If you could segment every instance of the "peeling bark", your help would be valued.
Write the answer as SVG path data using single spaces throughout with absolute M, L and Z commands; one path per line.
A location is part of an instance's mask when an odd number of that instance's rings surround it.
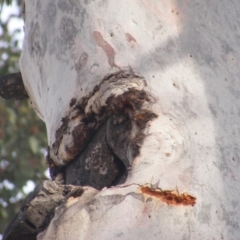
M 194 206 L 196 202 L 196 198 L 186 193 L 180 194 L 179 195 L 178 191 L 165 191 L 152 189 L 148 187 L 141 187 L 141 191 L 145 194 L 150 195 L 148 196 L 153 196 L 160 199 L 164 202 L 170 205 L 182 205 L 186 206 L 191 205 L 189 206 Z
M 114 239 L 118 238 L 123 239 L 145 239 L 145 234 L 161 239 L 162 235 L 159 229 L 163 227 L 168 229 L 168 234 L 164 234 L 164 238 L 170 236 L 172 240 L 174 235 L 170 230 L 175 221 L 182 219 L 187 224 L 187 219 L 186 214 L 191 211 L 195 202 L 195 198 L 187 194 L 179 194 L 169 191 L 162 191 L 144 186 L 133 184 L 128 186 L 119 186 L 96 192 L 91 187 L 84 192 L 82 196 L 77 199 L 69 199 L 67 203 L 70 206 L 65 210 L 63 215 L 61 210 L 55 212 L 55 215 L 47 230 L 38 235 L 38 240 L 43 240 L 52 238 L 62 240 L 67 237 L 73 239 Z M 161 220 L 171 214 L 172 222 L 166 222 Z M 179 213 L 178 217 L 170 213 L 174 210 Z M 177 224 L 175 227 L 177 231 L 181 231 L 181 227 Z M 62 228 L 56 227 L 56 221 Z M 161 209 L 168 209 L 167 212 L 161 211 Z M 76 229 L 77 226 L 81 226 L 81 229 Z M 114 220 L 114 226 L 110 223 Z M 117 210 L 118 215 L 115 214 Z M 76 222 L 78 224 L 72 224 Z
M 79 187 L 68 185 L 59 185 L 52 181 L 45 181 L 36 187 L 25 199 L 19 212 L 12 221 L 4 233 L 3 240 L 35 240 L 38 233 L 43 231 L 48 225 L 53 217 L 56 206 L 57 207 L 66 201 L 70 197 L 78 197 L 83 193 L 83 189 Z

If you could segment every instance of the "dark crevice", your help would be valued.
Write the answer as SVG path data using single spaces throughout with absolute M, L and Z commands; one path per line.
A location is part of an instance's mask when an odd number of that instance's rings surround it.
M 24 221 L 24 223 L 28 226 L 30 226 L 28 227 L 32 229 L 32 231 L 36 231 L 37 229 L 35 225 L 34 227 L 34 223 L 33 225 L 29 220 L 25 218 Z
M 117 167 L 119 171 L 119 175 L 116 178 L 111 185 L 112 186 L 114 186 L 124 183 L 128 175 L 127 169 L 123 162 L 115 155 L 114 156 L 114 162 Z
M 94 135 L 91 140 L 84 149 L 79 156 L 74 159 L 65 169 L 64 176 L 65 174 L 65 184 L 79 185 L 84 186 L 91 186 L 99 190 L 105 187 L 110 187 L 117 184 L 121 181 L 123 176 L 126 172 L 126 168 L 122 161 L 114 154 L 108 146 L 106 139 L 106 132 L 107 124 L 105 123 Z
M 130 121 L 128 116 L 118 115 L 113 115 L 108 120 L 92 138 L 82 151 L 80 155 L 65 168 L 65 184 L 69 184 L 85 186 L 91 186 L 97 189 L 101 189 L 105 187 L 109 187 L 124 183 L 128 174 L 127 169 L 130 165 L 126 157 L 127 152 L 127 148 L 129 144 L 129 138 L 131 127 Z M 104 167 L 106 173 L 102 174 L 101 172 Z M 116 118 L 121 119 L 116 122 Z M 121 154 L 117 151 L 122 151 L 122 154 Z M 121 157 L 125 158 L 122 161 Z
M 127 168 L 123 161 L 116 155 L 111 147 L 108 142 L 107 135 L 108 134 L 106 131 L 105 140 L 110 151 L 114 157 L 114 160 L 113 160 L 119 171 L 119 175 L 116 178 L 112 183 L 111 186 L 116 186 L 116 185 L 124 183 L 128 175 Z M 109 126 L 109 122 L 111 118 L 109 120 L 108 118 L 107 129 L 108 131 Z M 126 118 L 123 119 L 127 119 L 127 116 Z M 120 132 L 119 135 L 121 134 Z

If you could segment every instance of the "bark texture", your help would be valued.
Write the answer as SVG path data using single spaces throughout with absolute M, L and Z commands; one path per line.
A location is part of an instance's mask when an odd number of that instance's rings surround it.
M 0 96 L 5 99 L 21 99 L 28 98 L 28 95 L 24 87 L 24 86 L 21 74 L 20 72 L 16 73 L 15 73 L 0 77 Z
M 73 186 L 69 185 L 60 185 L 55 182 L 51 181 L 45 181 L 36 187 L 33 192 L 28 195 L 24 201 L 20 210 L 6 230 L 4 234 L 3 240 L 35 240 L 38 233 L 43 231 L 48 225 L 53 217 L 56 206 L 57 207 L 66 201 L 67 198 L 81 196 L 84 190 L 80 187 Z
M 86 178 L 96 188 L 96 180 L 101 178 L 107 180 L 106 186 L 111 186 L 120 173 L 117 167 L 114 175 L 101 175 L 105 163 L 115 169 L 113 158 L 119 158 L 127 170 L 126 180 L 120 185 L 104 188 L 100 191 L 90 188 L 78 199 L 68 200 L 65 208 L 59 208 L 46 231 L 38 235 L 38 239 L 228 239 L 237 239 L 239 235 L 240 221 L 240 187 L 238 183 L 240 175 L 239 140 L 240 136 L 239 125 L 240 97 L 239 76 L 240 51 L 239 38 L 240 30 L 239 26 L 240 2 L 236 0 L 210 1 L 158 0 L 107 1 L 74 0 L 68 1 L 26 0 L 26 32 L 24 46 L 20 62 L 24 83 L 35 110 L 46 123 L 49 146 L 49 164 L 55 179 L 61 174 L 62 181 L 73 181 L 77 184 L 86 184 Z M 92 167 L 86 175 L 81 172 L 91 165 Z M 134 155 L 134 146 L 138 146 L 138 154 Z M 71 179 L 71 172 L 77 177 L 76 181 Z M 104 159 L 101 164 L 93 161 L 98 159 Z

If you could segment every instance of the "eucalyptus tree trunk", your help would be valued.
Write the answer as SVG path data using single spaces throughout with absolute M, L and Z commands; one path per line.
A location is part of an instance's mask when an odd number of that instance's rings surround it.
M 163 0 L 108 0 L 60 0 L 56 1 L 38 0 L 26 0 L 25 40 L 20 62 L 22 77 L 33 107 L 46 124 L 49 144 L 48 162 L 53 180 L 60 184 L 70 184 L 84 186 L 82 194 L 72 196 L 55 210 L 55 215 L 46 230 L 38 235 L 38 239 L 192 239 L 238 239 L 240 232 L 240 185 L 238 184 L 240 175 L 239 141 L 240 137 L 239 119 L 240 103 L 240 46 L 239 42 L 240 28 L 240 2 L 236 0 L 211 1 Z

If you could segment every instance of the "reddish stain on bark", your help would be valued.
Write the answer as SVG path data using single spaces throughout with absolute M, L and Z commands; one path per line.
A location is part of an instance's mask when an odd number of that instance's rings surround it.
M 154 190 L 148 187 L 141 187 L 140 189 L 142 193 L 161 199 L 161 200 L 169 205 L 175 205 L 175 206 L 179 205 L 190 206 L 194 206 L 196 202 L 196 198 L 190 195 L 185 193 L 181 194 L 176 193 L 178 192 L 172 191 L 164 191 Z
M 126 40 L 129 42 L 132 42 L 130 41 L 136 42 L 136 40 L 131 34 L 127 33 L 125 33 Z
M 111 67 L 117 66 L 116 65 L 114 61 L 115 55 L 115 51 L 110 44 L 106 41 L 104 39 L 101 33 L 97 31 L 94 31 L 93 34 L 95 40 L 98 46 L 102 48 L 107 56 L 108 58 L 108 62 Z
M 128 43 L 129 43 L 132 48 L 135 48 L 137 46 L 137 42 L 135 38 L 129 33 L 125 33 L 125 37 Z

